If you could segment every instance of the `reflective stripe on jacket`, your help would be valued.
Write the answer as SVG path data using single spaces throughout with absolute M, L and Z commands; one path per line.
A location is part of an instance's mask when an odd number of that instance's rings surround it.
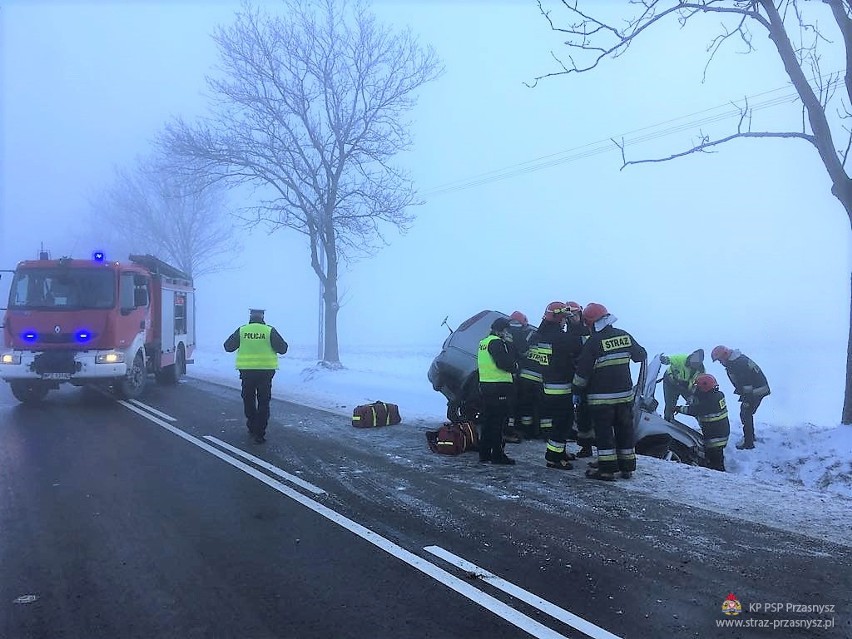
M 236 368 L 240 370 L 274 370 L 278 368 L 278 360 L 277 355 L 270 342 L 271 326 L 260 323 L 249 323 L 239 328 L 240 339 L 236 359 Z

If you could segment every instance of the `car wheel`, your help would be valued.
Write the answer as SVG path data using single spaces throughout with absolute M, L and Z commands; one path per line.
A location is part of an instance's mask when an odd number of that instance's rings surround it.
M 671 461 L 692 465 L 696 465 L 697 461 L 693 452 L 686 446 L 677 441 L 672 441 L 669 446 L 669 449 L 664 459 Z

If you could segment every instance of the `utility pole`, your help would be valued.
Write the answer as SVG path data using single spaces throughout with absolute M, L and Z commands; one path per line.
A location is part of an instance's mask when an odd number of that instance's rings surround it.
M 324 358 L 324 312 L 325 308 L 324 299 L 324 287 L 322 279 L 319 279 L 319 286 L 318 313 L 318 334 L 317 357 L 321 362 Z M 320 270 L 325 274 L 325 253 L 323 244 L 320 242 L 318 247 Z

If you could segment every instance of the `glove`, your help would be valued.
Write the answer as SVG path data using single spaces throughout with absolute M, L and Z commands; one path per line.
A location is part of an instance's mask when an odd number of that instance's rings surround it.
M 670 359 L 667 355 L 663 354 L 660 355 L 660 360 L 661 364 L 665 365 L 669 365 L 670 363 Z
M 582 394 L 575 393 L 572 397 L 573 404 L 575 408 L 579 406 L 584 402 L 584 398 Z

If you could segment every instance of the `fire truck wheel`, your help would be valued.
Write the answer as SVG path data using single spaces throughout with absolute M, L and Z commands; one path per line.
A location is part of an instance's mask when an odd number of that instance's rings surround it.
M 15 398 L 22 403 L 27 404 L 35 404 L 41 402 L 45 397 L 49 389 L 46 385 L 38 382 L 14 381 L 10 383 L 12 393 Z
M 117 382 L 114 388 L 117 395 L 124 399 L 136 399 L 141 396 L 145 387 L 147 375 L 141 353 L 138 353 L 134 359 L 133 363 L 126 376 Z
M 176 356 L 175 364 L 165 367 L 159 372 L 155 374 L 156 381 L 160 384 L 165 385 L 175 385 L 186 372 L 185 352 L 183 346 L 179 346 Z

